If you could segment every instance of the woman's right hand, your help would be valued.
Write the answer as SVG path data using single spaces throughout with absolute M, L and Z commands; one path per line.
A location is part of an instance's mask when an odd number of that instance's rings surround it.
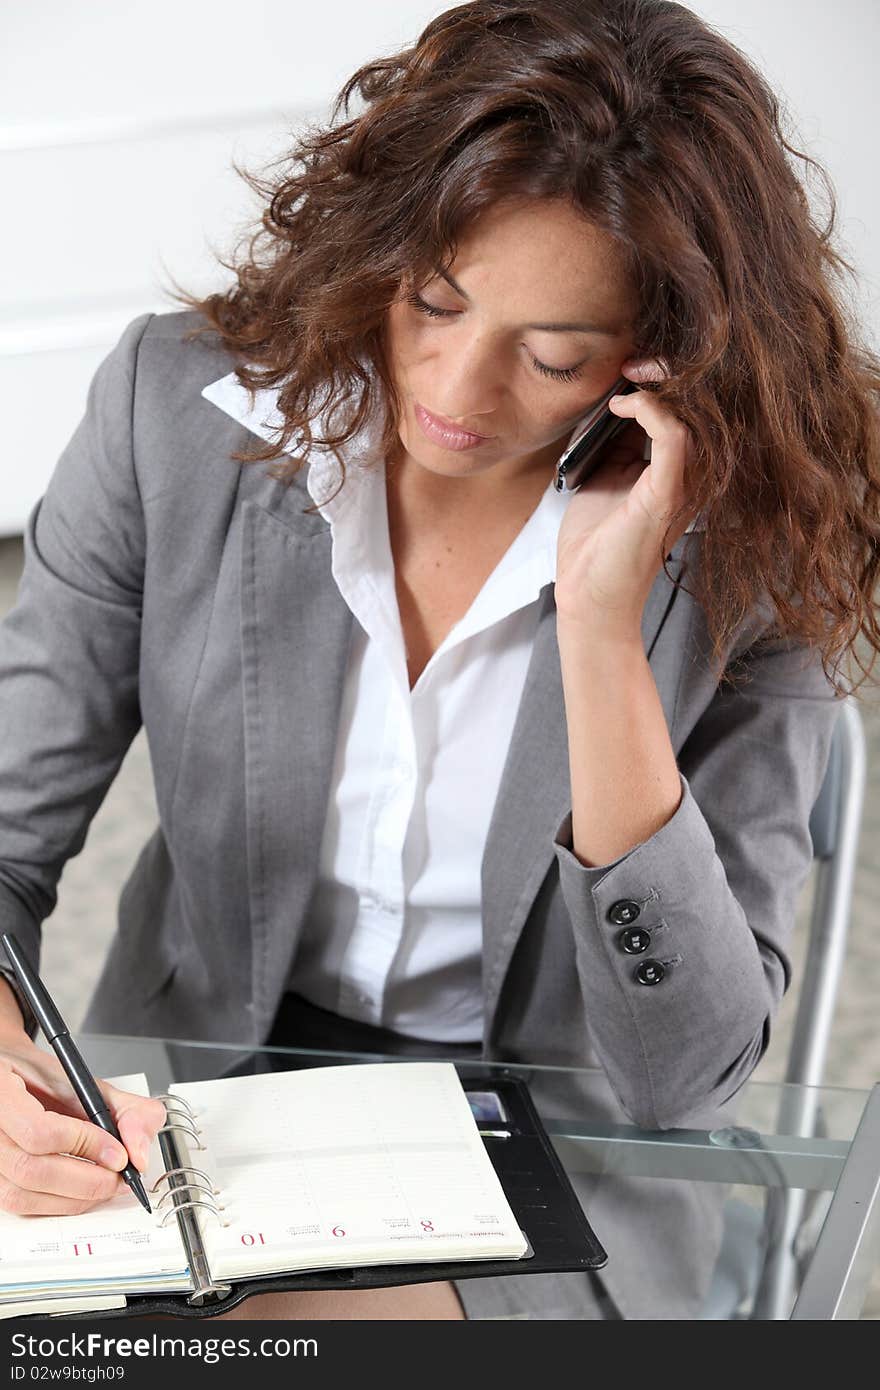
M 130 1158 L 142 1173 L 146 1169 L 150 1145 L 167 1117 L 162 1101 L 128 1093 L 102 1080 L 96 1081 L 109 1106 L 126 1149 L 98 1126 L 88 1121 L 61 1065 L 53 1055 L 37 1047 L 24 1030 L 4 1024 L 0 1028 L 0 1210 L 18 1215 L 63 1215 L 83 1213 L 130 1189 L 119 1174 Z

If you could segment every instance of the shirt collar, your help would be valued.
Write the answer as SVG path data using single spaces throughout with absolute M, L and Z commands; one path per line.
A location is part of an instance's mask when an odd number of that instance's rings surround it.
M 333 524 L 349 506 L 360 486 L 377 472 L 377 448 L 382 435 L 383 412 L 376 406 L 361 430 L 339 450 L 345 462 L 346 480 L 343 488 L 338 488 L 342 475 L 338 461 L 332 452 L 315 449 L 307 462 L 306 487 L 324 519 Z M 258 389 L 251 406 L 250 395 L 233 371 L 203 388 L 201 395 L 258 436 L 274 444 L 279 441 L 283 418 L 277 406 L 280 387 Z M 324 436 L 313 432 L 319 443 Z
M 377 500 L 375 484 L 382 476 L 382 465 L 377 453 L 382 434 L 383 414 L 377 407 L 362 430 L 340 450 L 346 464 L 346 482 L 333 498 L 340 479 L 339 465 L 333 455 L 317 452 L 308 460 L 307 487 L 322 516 L 335 526 L 358 494 L 366 512 L 372 513 Z M 572 492 L 557 492 L 551 479 L 541 501 L 511 545 L 493 575 L 493 580 L 503 578 L 508 597 L 521 591 L 535 597 L 542 586 L 555 580 L 558 531 Z M 258 390 L 251 407 L 249 393 L 233 372 L 203 388 L 201 395 L 257 435 L 270 442 L 277 442 L 282 419 L 277 407 L 279 387 Z

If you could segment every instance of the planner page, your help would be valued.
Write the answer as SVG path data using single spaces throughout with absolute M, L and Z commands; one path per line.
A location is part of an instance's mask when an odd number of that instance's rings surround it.
M 219 1190 L 217 1214 L 200 1210 L 198 1217 L 214 1278 L 228 1278 L 304 1269 L 440 1260 L 519 1258 L 528 1248 L 483 1144 L 455 1067 L 448 1062 L 406 1062 L 331 1066 L 179 1084 L 168 1088 L 189 1102 L 205 1149 L 191 1159 L 210 1173 Z
M 109 1201 L 82 1214 L 55 1216 L 21 1216 L 0 1210 L 0 1315 L 5 1305 L 39 1293 L 60 1294 L 75 1292 L 82 1295 L 110 1288 L 127 1291 L 191 1289 L 185 1252 L 174 1216 L 164 1217 L 171 1200 L 158 1203 L 168 1184 L 163 1182 L 154 1193 L 150 1189 L 165 1169 L 157 1140 L 151 1147 L 148 1168 L 143 1180 L 154 1211 L 148 1214 L 127 1186 Z M 144 1073 L 110 1078 L 114 1085 L 135 1094 L 149 1095 L 148 1079 Z
M 94 1312 L 127 1307 L 127 1299 L 125 1295 L 98 1294 L 89 1296 L 70 1295 L 62 1297 L 28 1299 L 24 1301 L 12 1303 L 0 1302 L 0 1319 L 41 1314 L 45 1313 L 49 1316 L 61 1316 L 70 1313 Z

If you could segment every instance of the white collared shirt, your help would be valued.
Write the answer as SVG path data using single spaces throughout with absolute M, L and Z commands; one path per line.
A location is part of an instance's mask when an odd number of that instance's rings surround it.
M 307 488 L 331 528 L 332 575 L 354 619 L 317 881 L 287 987 L 322 1008 L 404 1034 L 446 1042 L 477 1041 L 482 1037 L 482 986 L 481 861 L 532 649 L 543 587 L 555 581 L 557 535 L 571 492 L 556 492 L 553 481 L 463 617 L 447 635 L 410 690 L 388 530 L 384 460 L 377 448 L 378 424 L 376 416 L 345 452 L 346 481 L 333 500 L 323 503 L 338 486 L 339 468 L 332 456 L 317 452 L 308 462 Z M 260 391 L 251 411 L 247 393 L 232 373 L 202 390 L 202 395 L 265 439 L 277 422 L 276 391 Z

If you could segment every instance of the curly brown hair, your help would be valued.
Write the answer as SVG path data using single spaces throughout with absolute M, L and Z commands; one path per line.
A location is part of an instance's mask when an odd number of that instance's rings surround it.
M 336 452 L 367 422 L 379 396 L 387 408 L 381 448 L 393 458 L 401 409 L 384 351 L 384 317 L 405 284 L 422 281 L 455 260 L 457 242 L 481 213 L 505 197 L 563 198 L 618 242 L 641 307 L 635 323 L 636 354 L 664 358 L 671 375 L 651 389 L 692 432 L 695 446 L 690 499 L 706 523 L 693 597 L 703 608 L 719 674 L 736 628 L 760 604 L 769 601 L 774 633 L 820 649 L 824 672 L 840 695 L 859 688 L 837 683 L 835 668 L 863 632 L 873 667 L 880 645 L 875 589 L 880 565 L 880 359 L 867 350 L 838 280 L 855 270 L 830 243 L 837 211 L 826 171 L 785 139 L 777 97 L 745 55 L 686 7 L 665 0 L 470 0 L 432 19 L 412 46 L 362 65 L 339 90 L 327 126 L 309 126 L 265 179 L 234 168 L 267 203 L 241 254 L 220 262 L 236 275 L 230 289 L 203 297 L 172 294 L 207 321 L 189 336 L 214 330 L 235 359 L 237 379 L 250 391 L 278 386 L 279 442 L 233 458 L 249 464 L 289 456 L 269 474 L 289 483 L 315 446 L 311 425 L 320 411 L 327 413 L 322 445 Z M 826 225 L 820 231 L 788 153 L 819 172 L 831 203 Z M 361 114 L 348 118 L 353 93 L 364 99 Z M 334 424 L 347 401 L 343 429 Z

